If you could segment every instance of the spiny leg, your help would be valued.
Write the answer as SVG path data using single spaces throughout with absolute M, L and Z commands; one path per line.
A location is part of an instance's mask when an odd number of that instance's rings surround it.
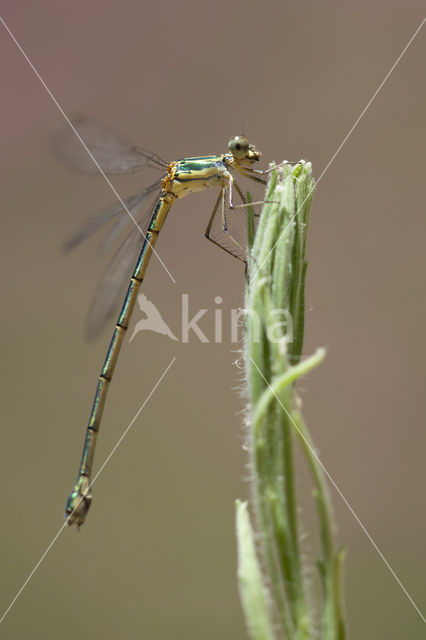
M 225 191 L 225 187 L 223 187 L 220 192 L 211 215 L 206 229 L 205 236 L 208 240 L 232 256 L 243 262 L 247 264 L 246 260 L 230 250 L 226 247 L 210 236 L 210 234 L 213 224 L 219 205 L 224 199 Z M 246 251 L 242 250 L 243 255 L 246 255 Z M 227 235 L 231 236 L 229 233 Z
M 259 177 L 255 175 L 253 175 L 253 172 L 262 174 L 264 172 L 262 171 L 253 169 L 249 167 L 241 167 L 238 169 L 241 174 L 248 178 L 261 184 L 266 185 L 267 183 L 266 181 Z
M 254 205 L 271 203 L 276 201 L 267 201 L 267 200 L 247 202 L 242 192 L 235 179 L 231 176 L 230 184 L 229 205 L 230 209 L 246 208 Z M 232 199 L 232 190 L 234 186 L 239 195 L 243 203 L 239 205 L 234 205 Z M 241 173 L 246 177 L 262 184 L 265 185 L 268 183 L 262 179 L 252 175 L 249 173 L 244 173 L 240 170 Z M 255 217 L 259 217 L 260 213 L 254 212 Z
M 245 198 L 235 180 L 230 174 L 229 183 L 229 206 L 231 210 L 237 208 L 248 207 L 257 204 L 264 204 L 264 201 L 246 203 Z M 249 256 L 257 265 L 257 262 L 253 256 L 243 248 L 240 244 L 229 232 L 226 218 L 225 205 L 226 187 L 224 187 L 222 191 L 222 230 L 229 238 L 243 253 L 246 257 L 244 261 L 246 266 L 246 274 L 248 262 L 247 258 Z M 243 202 L 241 205 L 233 205 L 232 200 L 232 191 L 233 185 L 234 185 Z
M 248 207 L 253 205 L 254 204 L 264 204 L 264 201 L 254 202 L 246 202 L 246 199 L 234 177 L 233 184 L 233 185 L 238 193 L 242 201 L 243 205 L 240 205 L 242 206 Z M 258 213 L 254 212 L 254 214 L 255 218 L 260 216 L 260 212 Z M 234 209 L 239 208 L 240 204 L 236 206 L 233 206 Z M 266 182 L 262 180 L 261 179 L 262 184 L 266 184 Z M 256 178 L 256 181 L 261 180 Z M 247 176 L 250 177 L 252 176 Z
M 245 197 L 237 183 L 235 179 L 234 178 L 233 185 L 238 193 L 242 201 L 243 205 L 248 207 L 257 203 L 249 202 L 247 203 Z M 254 217 L 258 217 L 260 216 L 260 212 L 258 213 L 254 212 Z M 238 208 L 238 206 L 236 207 L 234 206 L 233 208 Z M 264 183 L 264 181 L 261 182 Z
M 247 172 L 248 171 L 255 173 L 259 175 L 264 175 L 270 173 L 270 172 L 283 166 L 289 165 L 293 165 L 302 164 L 303 160 L 298 160 L 300 161 L 284 161 L 272 167 L 270 167 L 264 170 L 260 170 L 251 168 L 247 168 Z M 252 176 L 253 179 L 256 179 L 255 176 Z M 248 174 L 247 177 L 251 177 Z
M 226 252 L 244 263 L 247 271 L 248 253 L 236 239 L 230 233 L 227 226 L 225 213 L 226 187 L 223 187 L 220 192 L 211 215 L 206 229 L 205 236 L 208 240 Z M 234 252 L 223 244 L 221 244 L 218 240 L 211 237 L 211 232 L 218 208 L 222 202 L 221 215 L 221 230 L 226 236 L 235 246 L 239 250 Z M 236 188 L 242 200 L 244 200 L 244 196 L 239 188 Z
M 266 204 L 264 200 L 247 203 L 243 194 L 232 175 L 230 173 L 228 178 L 229 184 L 229 209 L 231 210 L 239 208 L 246 208 L 255 205 L 262 204 Z M 233 189 L 234 185 L 243 203 L 244 204 L 234 205 L 233 202 Z M 266 184 L 266 182 L 254 176 L 248 175 L 246 176 L 254 180 L 263 184 Z

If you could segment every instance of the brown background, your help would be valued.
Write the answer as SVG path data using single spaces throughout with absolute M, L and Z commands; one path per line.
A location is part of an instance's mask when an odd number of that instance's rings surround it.
M 65 111 L 79 109 L 98 117 L 167 159 L 223 151 L 230 136 L 244 130 L 270 160 L 308 158 L 318 177 L 422 19 L 422 2 L 291 2 L 257 1 L 70 2 L 3 2 L 3 16 Z M 323 344 L 328 350 L 327 360 L 301 386 L 305 415 L 326 467 L 419 607 L 424 606 L 424 454 L 425 450 L 424 149 L 426 29 L 415 40 L 319 184 L 311 215 L 305 353 Z M 99 467 L 174 355 L 177 360 L 95 485 L 95 503 L 82 531 L 64 530 L 4 622 L 0 634 L 8 640 L 74 638 L 242 639 L 246 637 L 235 581 L 234 498 L 248 496 L 238 387 L 241 378 L 228 328 L 223 344 L 178 344 L 160 335 L 144 333 L 124 348 L 106 410 L 96 460 Z M 1 369 L 1 610 L 5 609 L 61 525 L 64 502 L 74 480 L 94 386 L 110 331 L 90 346 L 83 341 L 84 315 L 102 266 L 91 243 L 64 259 L 59 246 L 86 214 L 115 199 L 103 180 L 69 174 L 48 155 L 47 135 L 59 118 L 58 110 L 6 32 L 1 28 L 1 274 L 2 296 Z M 152 262 L 145 289 L 176 333 L 180 331 L 180 295 L 188 291 L 193 312 L 208 306 L 211 316 L 200 324 L 212 336 L 213 297 L 222 295 L 224 314 L 242 303 L 243 269 L 202 238 L 215 195 L 205 191 L 179 203 L 167 223 L 157 248 L 178 283 L 174 287 L 157 261 Z M 338 495 L 332 490 L 340 541 L 348 547 L 345 587 L 351 638 L 424 638 L 423 622 Z M 301 479 L 306 550 L 316 546 L 309 496 Z M 113 181 L 123 196 L 140 189 L 145 177 L 138 175 Z

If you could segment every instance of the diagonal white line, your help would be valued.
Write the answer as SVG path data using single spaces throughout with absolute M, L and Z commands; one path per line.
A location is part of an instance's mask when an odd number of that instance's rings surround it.
M 18 599 L 27 585 L 30 581 L 49 552 L 64 529 L 68 523 L 64 522 L 40 558 L 34 567 L 31 571 L 11 602 L 4 612 L 0 620 L 0 624 L 2 623 Z
M 113 455 L 144 408 L 154 393 L 177 358 L 175 356 L 171 361 L 160 377 L 143 403 L 107 457 L 94 477 L 91 483 L 93 485 L 100 474 Z M 61 526 L 43 553 L 14 597 L 0 618 L 0 624 L 2 623 L 22 593 L 46 557 L 64 529 L 67 526 L 68 518 Z M 80 503 L 78 503 L 75 508 L 76 509 Z
M 123 440 L 126 436 L 128 432 L 144 408 L 159 385 L 162 381 L 169 370 L 176 360 L 176 356 L 174 356 L 169 364 L 147 397 L 144 402 L 119 439 L 95 475 L 91 484 L 93 485 L 96 480 L 107 464 Z
M 145 240 L 146 240 L 146 235 L 140 227 L 137 221 L 130 211 L 113 185 L 79 134 L 69 118 L 47 85 L 10 29 L 2 17 L 0 15 L 0 20 L 6 30 L 40 82 L 76 136 L 94 163 L 106 182 Z M 174 284 L 176 284 L 175 280 L 154 247 L 152 247 L 152 250 Z
M 275 244 L 253 275 L 250 282 L 254 279 L 262 267 L 266 262 L 274 249 L 299 213 L 307 200 L 316 189 L 321 180 L 352 133 L 378 94 L 389 77 L 392 73 L 423 26 L 426 20 L 424 17 L 420 24 L 405 46 L 400 54 L 393 64 L 376 90 L 356 120 L 331 158 L 315 183 L 314 187 L 302 203 L 280 235 Z
M 368 531 L 344 495 L 335 481 L 319 458 L 316 452 L 300 430 L 296 423 L 279 398 L 251 356 L 249 357 L 266 384 L 269 388 L 303 440 L 322 469 L 324 473 L 337 492 L 340 497 L 376 551 L 406 596 L 421 618 L 426 624 L 425 618 L 397 575 Z

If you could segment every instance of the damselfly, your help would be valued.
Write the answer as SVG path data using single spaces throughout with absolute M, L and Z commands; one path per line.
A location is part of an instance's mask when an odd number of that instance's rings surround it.
M 70 115 L 69 122 L 58 130 L 53 138 L 53 150 L 62 162 L 72 169 L 87 173 L 123 174 L 149 168 L 160 169 L 164 174 L 157 182 L 135 195 L 100 213 L 73 236 L 66 246 L 69 250 L 108 222 L 117 219 L 107 234 L 107 245 L 118 235 L 129 216 L 135 225 L 124 239 L 102 280 L 89 313 L 89 335 L 95 335 L 115 308 L 118 295 L 123 287 L 122 274 L 127 274 L 130 263 L 136 261 L 99 378 L 87 428 L 81 462 L 76 483 L 67 501 L 65 516 L 68 524 L 83 524 L 92 500 L 91 475 L 96 442 L 106 398 L 121 347 L 144 275 L 155 244 L 170 208 L 177 199 L 209 187 L 218 187 L 220 191 L 206 229 L 205 237 L 239 259 L 246 252 L 239 242 L 229 233 L 226 211 L 226 198 L 230 209 L 246 206 L 244 197 L 231 173 L 232 169 L 252 180 L 264 184 L 260 174 L 269 172 L 254 169 L 252 165 L 260 160 L 261 154 L 244 136 L 235 136 L 229 141 L 228 152 L 218 155 L 191 157 L 168 163 L 155 154 L 136 146 L 120 134 L 81 114 Z M 230 242 L 227 247 L 212 236 L 212 228 L 218 209 L 221 216 L 221 229 Z M 147 197 L 156 190 L 157 194 L 149 217 L 135 219 Z M 232 195 L 235 188 L 243 204 L 234 206 Z

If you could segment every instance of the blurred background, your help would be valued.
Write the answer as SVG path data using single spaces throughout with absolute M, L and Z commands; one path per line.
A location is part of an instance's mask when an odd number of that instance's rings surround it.
M 143 289 L 179 336 L 182 293 L 190 293 L 190 313 L 210 309 L 199 325 L 212 341 L 177 343 L 161 335 L 146 332 L 125 343 L 108 400 L 95 460 L 97 470 L 175 355 L 177 359 L 95 484 L 93 505 L 84 528 L 64 530 L 0 627 L 0 636 L 9 640 L 70 638 L 246 639 L 235 579 L 234 499 L 249 497 L 244 436 L 238 345 L 232 344 L 229 325 L 225 323 L 223 344 L 212 342 L 214 297 L 221 296 L 224 317 L 243 303 L 244 268 L 204 239 L 204 231 L 216 194 L 206 190 L 176 204 L 156 247 L 176 281 L 175 286 L 157 260 L 152 260 Z M 3 18 L 65 111 L 84 110 L 167 159 L 224 152 L 228 139 L 243 130 L 269 160 L 309 158 L 318 177 L 420 23 L 424 3 L 374 0 L 370 3 L 253 1 L 71 2 L 3 0 Z M 425 314 L 424 196 L 425 28 L 418 35 L 318 185 L 312 208 L 308 248 L 306 355 L 323 345 L 329 350 L 325 363 L 301 383 L 304 413 L 323 462 L 419 608 L 425 605 L 424 552 L 426 521 L 424 506 L 425 413 L 424 406 Z M 68 173 L 48 153 L 48 135 L 62 116 L 6 31 L 0 28 L 2 114 L 0 167 L 2 324 L 1 345 L 1 614 L 7 607 L 62 524 L 65 501 L 75 479 L 93 393 L 112 327 L 93 343 L 84 342 L 85 313 L 104 264 L 92 240 L 65 258 L 60 245 L 88 214 L 115 200 L 104 179 Z M 420 639 L 424 633 L 422 620 L 333 488 L 338 540 L 347 547 L 345 586 L 348 623 L 352 638 Z M 317 546 L 309 488 L 302 469 L 300 484 L 306 553 Z M 112 181 L 123 197 L 141 189 L 153 177 L 137 174 Z M 142 317 L 137 309 L 131 327 Z

